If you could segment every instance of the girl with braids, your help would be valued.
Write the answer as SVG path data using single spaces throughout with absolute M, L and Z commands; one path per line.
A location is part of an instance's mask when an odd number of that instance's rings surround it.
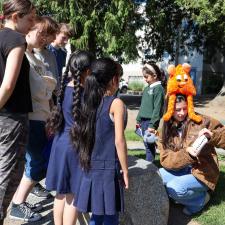
M 142 97 L 141 104 L 139 112 L 137 116 L 137 123 L 136 127 L 141 127 L 143 137 L 146 132 L 146 130 L 151 133 L 156 133 L 162 114 L 164 102 L 164 89 L 161 82 L 162 76 L 163 78 L 162 73 L 159 68 L 155 63 L 151 62 L 144 64 L 142 71 L 143 75 L 143 76 L 148 86 L 144 89 Z M 151 162 L 154 161 L 155 155 L 156 150 L 155 143 L 149 143 L 145 141 L 144 140 L 144 144 L 146 149 L 146 160 Z
M 46 188 L 49 190 L 56 191 L 56 194 L 54 204 L 54 219 L 55 225 L 73 225 L 76 223 L 77 215 L 77 211 L 73 204 L 74 199 L 77 195 L 77 193 L 80 176 L 79 162 L 76 149 L 74 147 L 71 137 L 72 134 L 71 129 L 78 120 L 79 118 L 79 113 L 81 102 L 81 98 L 86 77 L 90 74 L 90 65 L 94 58 L 91 53 L 84 51 L 78 51 L 73 53 L 72 53 L 70 57 L 61 81 L 60 93 L 58 99 L 57 107 L 52 116 L 47 126 L 51 133 L 55 134 L 54 140 L 52 146 L 46 180 Z
M 74 129 L 73 139 L 77 145 L 79 152 L 80 165 L 81 165 L 83 174 L 81 179 L 78 197 L 75 204 L 80 212 L 92 212 L 92 216 L 90 221 L 90 225 L 118 225 L 118 212 L 123 210 L 123 186 L 128 189 L 128 177 L 127 154 L 127 149 L 124 134 L 124 116 L 126 112 L 125 107 L 122 101 L 114 96 L 118 88 L 121 74 L 121 65 L 108 58 L 95 60 L 91 67 L 91 75 L 86 80 L 84 90 L 84 97 L 81 109 L 80 119 Z M 123 178 L 120 172 L 120 166 L 123 172 Z

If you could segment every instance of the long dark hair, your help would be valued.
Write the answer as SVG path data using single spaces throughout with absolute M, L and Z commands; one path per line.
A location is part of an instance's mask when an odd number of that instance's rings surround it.
M 165 121 L 163 122 L 162 131 L 162 143 L 165 148 L 173 147 L 177 147 L 175 146 L 171 146 L 172 143 L 172 145 L 174 144 L 172 139 L 173 139 L 172 137 L 177 135 L 177 129 L 180 129 L 182 133 L 181 140 L 182 138 L 182 142 L 186 137 L 188 124 L 190 121 L 187 115 L 187 118 L 183 121 L 177 124 L 174 123 L 174 121 L 173 117 L 168 121 L 167 122 Z M 181 94 L 177 94 L 176 97 L 175 104 L 178 103 L 183 102 L 187 102 L 187 98 L 186 96 Z M 165 105 L 164 109 L 165 113 L 167 110 L 168 102 L 168 98 L 165 102 Z
M 118 82 L 121 71 L 120 65 L 113 60 L 109 58 L 102 58 L 94 61 L 91 66 L 91 75 L 86 80 L 84 90 L 84 100 L 83 100 L 80 120 L 78 121 L 78 125 L 75 129 L 74 136 L 76 138 L 75 142 L 77 143 L 77 147 L 79 151 L 79 155 L 81 167 L 86 171 L 90 170 L 90 165 L 92 150 L 94 146 L 95 142 L 96 117 L 98 108 L 99 108 L 103 98 L 105 94 L 110 81 L 112 80 L 114 76 L 118 77 Z
M 79 116 L 81 103 L 81 78 L 85 71 L 90 68 L 91 63 L 94 59 L 94 56 L 90 52 L 78 50 L 71 54 L 67 64 L 65 72 L 63 74 L 61 81 L 60 92 L 57 100 L 57 104 L 54 110 L 53 110 L 51 118 L 48 120 L 47 125 L 48 132 L 51 134 L 55 134 L 57 132 L 61 132 L 64 126 L 64 118 L 62 112 L 62 105 L 64 97 L 65 89 L 70 79 L 72 79 L 74 83 L 73 100 L 73 108 L 72 106 L 74 120 L 75 122 L 79 120 Z M 73 132 L 73 127 L 72 129 L 72 134 Z

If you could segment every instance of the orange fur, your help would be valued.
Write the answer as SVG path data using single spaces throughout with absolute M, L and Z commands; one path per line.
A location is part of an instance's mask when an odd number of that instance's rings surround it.
M 193 98 L 196 94 L 196 90 L 195 88 L 192 80 L 189 73 L 191 69 L 191 65 L 184 63 L 183 65 L 179 64 L 176 68 L 173 64 L 168 67 L 169 79 L 167 85 L 167 95 L 169 98 L 167 111 L 163 117 L 164 121 L 168 121 L 172 116 L 174 112 L 174 107 L 177 93 L 178 94 L 182 94 L 187 96 L 188 112 L 188 114 L 189 118 L 197 122 L 199 122 L 203 119 L 201 117 L 195 114 L 194 109 Z

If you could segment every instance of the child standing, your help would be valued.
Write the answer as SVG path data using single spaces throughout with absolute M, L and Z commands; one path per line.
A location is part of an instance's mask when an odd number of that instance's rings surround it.
M 118 88 L 120 77 L 120 65 L 109 58 L 103 58 L 95 61 L 91 67 L 91 75 L 86 80 L 84 91 L 84 98 L 78 123 L 74 128 L 73 140 L 78 146 L 80 162 L 83 172 L 77 201 L 75 203 L 79 211 L 84 212 L 92 212 L 92 216 L 90 221 L 90 225 L 118 225 L 118 212 L 123 210 L 123 186 L 128 189 L 128 178 L 127 151 L 124 133 L 124 120 L 125 108 L 123 103 L 120 99 L 115 97 L 114 95 Z M 120 165 L 123 172 L 123 178 L 120 172 Z
M 33 26 L 33 22 L 35 17 L 35 9 L 33 4 L 28 0 L 7 0 L 2 4 L 4 23 L 4 27 L 0 32 L 0 115 L 0 224 L 3 224 L 4 219 L 7 208 L 10 202 L 22 176 L 24 167 L 24 151 L 27 137 L 28 121 L 27 113 L 32 111 L 32 106 L 29 79 L 29 64 L 24 54 L 26 46 L 26 41 L 24 36 L 29 30 Z
M 33 205 L 26 202 L 27 197 L 34 185 L 46 177 L 46 161 L 42 152 L 47 142 L 47 137 L 45 129 L 45 125 L 47 120 L 50 115 L 50 106 L 49 102 L 52 96 L 52 93 L 56 86 L 57 81 L 53 76 L 50 71 L 48 71 L 44 63 L 37 59 L 34 54 L 33 49 L 42 46 L 45 41 L 47 35 L 48 27 L 45 21 L 42 17 L 37 17 L 35 20 L 35 24 L 26 36 L 27 45 L 26 56 L 30 65 L 30 82 L 33 110 L 34 111 L 28 114 L 29 122 L 29 133 L 28 144 L 26 147 L 26 161 L 24 175 L 13 198 L 11 211 L 10 214 L 10 218 L 27 221 L 36 221 L 41 219 L 41 215 L 35 212 L 42 207 L 41 204 L 37 204 Z M 48 194 L 46 193 L 46 199 Z
M 66 24 L 65 23 L 61 23 L 60 25 L 59 23 L 59 32 L 53 42 L 48 47 L 50 51 L 52 51 L 56 58 L 57 64 L 58 66 L 59 80 L 61 79 L 63 67 L 64 67 L 66 63 L 67 53 L 65 47 L 65 46 L 68 42 L 69 39 L 71 35 L 71 31 L 70 27 Z
M 61 83 L 60 93 L 58 99 L 57 108 L 49 122 L 48 127 L 51 133 L 56 133 L 53 143 L 48 168 L 46 180 L 46 189 L 56 191 L 56 195 L 54 203 L 54 219 L 55 225 L 73 225 L 76 223 L 77 215 L 77 211 L 73 204 L 74 199 L 77 195 L 78 186 L 80 178 L 80 173 L 78 157 L 71 138 L 71 130 L 75 123 L 79 117 L 83 86 L 86 78 L 90 72 L 90 65 L 94 58 L 89 52 L 83 51 L 78 51 L 71 54 L 63 77 Z
M 137 126 L 141 126 L 142 131 L 143 136 L 146 130 L 147 130 L 151 133 L 156 133 L 156 131 L 159 125 L 160 120 L 162 116 L 162 111 L 164 103 L 164 89 L 161 84 L 161 72 L 157 65 L 154 63 L 149 63 L 145 64 L 142 70 L 143 76 L 148 85 L 144 90 L 142 97 L 141 104 L 139 112 L 137 116 Z M 155 143 L 150 143 L 144 142 L 144 143 L 146 150 L 146 160 L 151 162 L 154 161 L 156 149 L 155 147 Z

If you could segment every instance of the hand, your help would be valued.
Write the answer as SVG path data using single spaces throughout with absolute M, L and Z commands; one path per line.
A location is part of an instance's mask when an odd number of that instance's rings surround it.
M 138 123 L 136 123 L 136 129 L 141 127 L 142 126 Z
M 211 138 L 213 134 L 211 131 L 206 128 L 202 128 L 204 129 L 200 130 L 198 135 L 199 137 L 203 135 L 204 135 L 209 138 Z
M 129 179 L 128 172 L 123 172 L 123 177 L 124 185 L 125 189 L 128 189 L 129 187 Z
M 153 128 L 148 128 L 148 130 L 151 134 L 152 133 L 156 134 L 158 132 Z
M 196 157 L 195 153 L 195 149 L 192 147 L 187 147 L 186 149 L 186 153 L 187 152 L 191 155 L 195 157 Z

